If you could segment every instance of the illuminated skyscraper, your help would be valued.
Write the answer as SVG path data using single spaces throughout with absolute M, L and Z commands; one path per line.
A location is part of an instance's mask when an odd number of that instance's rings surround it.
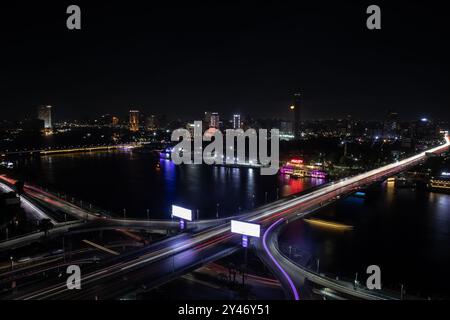
M 50 106 L 46 106 L 42 105 L 38 107 L 38 119 L 44 121 L 44 129 L 48 130 L 52 128 L 52 116 L 51 111 L 52 107 Z
M 112 127 L 113 126 L 117 126 L 119 123 L 119 118 L 115 116 L 113 116 L 111 120 Z
M 219 129 L 220 123 L 219 124 L 220 120 L 219 115 L 217 112 L 212 112 L 214 113 L 211 113 L 210 123 L 210 127 L 213 128 Z
M 301 95 L 300 93 L 296 93 L 295 95 L 294 93 L 294 103 L 293 107 L 294 115 L 294 134 L 295 138 L 300 138 L 301 132 Z
M 280 124 L 280 140 L 292 140 L 294 137 L 293 133 L 292 122 L 290 121 L 281 121 Z
M 211 112 L 207 111 L 206 110 L 204 114 L 204 118 L 203 120 L 205 124 L 210 125 L 211 117 Z
M 398 114 L 399 113 L 390 111 L 387 116 L 384 122 L 383 130 L 383 134 L 384 138 L 391 139 L 393 139 L 398 136 L 399 127 L 399 123 Z
M 239 114 L 234 114 L 233 117 L 233 129 L 241 129 L 241 118 Z
M 157 120 L 155 115 L 151 115 L 146 118 L 146 126 L 147 130 L 155 130 L 157 127 Z
M 129 127 L 130 131 L 135 132 L 139 131 L 139 111 L 137 110 L 130 110 L 129 115 Z

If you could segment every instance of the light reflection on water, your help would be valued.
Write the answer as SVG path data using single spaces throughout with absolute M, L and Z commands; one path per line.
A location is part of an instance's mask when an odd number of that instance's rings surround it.
M 384 184 L 367 193 L 366 199 L 349 197 L 315 214 L 314 218 L 346 224 L 354 226 L 353 231 L 339 232 L 332 228 L 318 228 L 301 221 L 292 222 L 280 237 L 280 243 L 292 245 L 305 255 L 310 256 L 308 264 L 314 269 L 319 258 L 321 272 L 353 279 L 356 272 L 365 280 L 365 269 L 372 264 L 380 265 L 382 272 L 382 281 L 385 286 L 397 289 L 402 283 L 411 291 L 419 289 L 424 297 L 435 294 L 450 297 L 449 279 L 450 257 L 450 195 L 430 193 L 424 190 L 402 189 L 394 189 L 390 184 Z
M 261 176 L 258 169 L 244 168 L 240 169 L 217 166 L 187 165 L 177 166 L 168 160 L 156 159 L 150 156 L 129 152 L 112 151 L 108 152 L 95 152 L 80 154 L 64 154 L 48 156 L 20 163 L 20 166 L 27 180 L 70 195 L 119 215 L 125 207 L 129 217 L 146 217 L 146 211 L 149 210 L 151 218 L 170 218 L 171 205 L 175 204 L 199 211 L 200 218 L 214 218 L 219 204 L 219 216 L 227 216 L 239 213 L 239 208 L 246 210 L 265 203 L 266 196 L 269 202 L 277 199 L 277 189 L 282 196 L 303 191 L 325 181 L 316 179 L 287 179 L 281 176 Z

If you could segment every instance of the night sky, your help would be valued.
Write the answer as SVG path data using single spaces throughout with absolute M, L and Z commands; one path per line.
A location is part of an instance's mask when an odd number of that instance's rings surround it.
M 297 1 L 293 2 L 231 1 L 166 1 L 158 3 L 151 1 L 74 1 L 35 1 L 31 4 L 1 4 L 0 29 L 0 119 L 20 119 L 26 116 L 34 116 L 37 104 L 53 105 L 56 120 L 72 119 L 109 113 L 125 116 L 130 108 L 181 119 L 201 119 L 204 110 L 218 111 L 228 117 L 233 111 L 260 117 L 288 117 L 292 94 L 298 91 L 304 95 L 303 117 L 307 119 L 340 117 L 350 114 L 361 119 L 382 119 L 388 110 L 397 110 L 404 121 L 422 117 L 450 120 L 449 14 L 443 6 L 445 2 L 429 1 L 391 1 Z M 66 28 L 66 7 L 71 4 L 80 5 L 82 12 L 82 31 L 71 31 Z M 382 30 L 371 31 L 366 28 L 366 7 L 371 4 L 379 4 L 382 10 Z

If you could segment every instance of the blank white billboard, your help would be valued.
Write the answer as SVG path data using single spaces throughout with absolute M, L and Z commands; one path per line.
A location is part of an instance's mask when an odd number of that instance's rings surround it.
M 188 209 L 173 205 L 172 206 L 172 216 L 180 218 L 185 220 L 192 221 L 192 211 Z
M 231 222 L 231 232 L 234 233 L 260 238 L 260 225 L 241 221 L 233 220 Z

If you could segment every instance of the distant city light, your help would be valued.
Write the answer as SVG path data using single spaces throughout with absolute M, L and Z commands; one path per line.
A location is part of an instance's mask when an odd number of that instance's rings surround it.
M 441 175 L 444 176 L 450 176 L 450 172 L 442 172 Z
M 421 120 L 422 122 L 426 122 L 429 120 L 426 118 L 422 118 Z

